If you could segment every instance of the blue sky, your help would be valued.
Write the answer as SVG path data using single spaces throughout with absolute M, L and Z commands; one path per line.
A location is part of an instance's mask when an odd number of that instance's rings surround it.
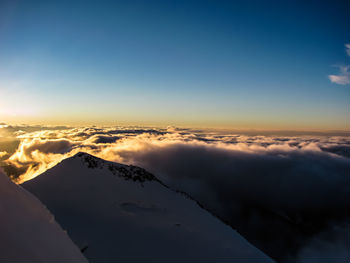
M 47 123 L 54 124 L 105 124 L 176 125 L 208 127 L 302 129 L 350 129 L 350 85 L 331 82 L 328 75 L 339 75 L 340 67 L 350 65 L 350 58 L 347 54 L 345 44 L 350 43 L 350 5 L 343 1 L 282 1 L 241 1 L 28 1 L 0 1 L 0 93 L 0 119 L 11 122 Z

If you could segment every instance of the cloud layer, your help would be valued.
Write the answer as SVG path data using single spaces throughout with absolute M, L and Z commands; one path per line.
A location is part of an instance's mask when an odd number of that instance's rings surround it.
M 223 154 L 235 159 L 242 155 L 246 161 L 251 157 L 280 156 L 288 156 L 307 153 L 316 153 L 327 156 L 348 157 L 350 152 L 348 136 L 276 136 L 270 135 L 266 136 L 210 132 L 171 128 L 166 129 L 109 127 L 105 128 L 95 127 L 47 129 L 46 127 L 32 131 L 34 128 L 28 128 L 28 133 L 22 126 L 17 129 L 11 127 L 12 136 L 20 143 L 14 152 L 2 151 L 2 156 L 9 155 L 6 164 L 21 168 L 27 168 L 26 174 L 21 175 L 22 180 L 26 180 L 35 176 L 63 159 L 73 155 L 82 150 L 108 160 L 138 164 L 154 170 L 150 157 L 158 154 L 175 154 L 166 159 L 172 159 L 191 150 L 203 153 L 213 153 L 213 157 Z

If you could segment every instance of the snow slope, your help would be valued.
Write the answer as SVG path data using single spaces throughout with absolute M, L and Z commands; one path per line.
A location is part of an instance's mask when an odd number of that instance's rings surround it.
M 189 262 L 248 262 L 273 262 L 267 256 L 251 245 L 236 232 L 202 208 L 194 201 L 182 194 L 172 191 L 151 174 L 140 168 L 105 161 L 84 153 L 80 153 L 73 157 L 66 159 L 56 166 L 30 181 L 25 182 L 22 186 L 37 196 L 55 215 L 57 220 L 68 232 L 73 241 L 83 250 L 85 255 L 90 262 Z
M 42 204 L 38 199 L 21 187 L 14 184 L 5 174 L 0 171 L 0 252 L 0 262 L 7 263 L 60 263 L 64 262 L 69 263 L 88 263 L 83 255 L 66 234 L 55 221 L 53 216 Z

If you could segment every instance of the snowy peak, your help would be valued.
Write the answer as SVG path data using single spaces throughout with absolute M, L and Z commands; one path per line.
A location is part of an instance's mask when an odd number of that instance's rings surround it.
M 126 180 L 130 180 L 142 183 L 148 181 L 159 181 L 154 175 L 148 172 L 144 169 L 136 166 L 130 165 L 126 165 L 107 161 L 97 157 L 84 152 L 80 152 L 70 158 L 81 160 L 83 164 L 92 169 L 108 169 L 113 175 L 121 177 Z
M 164 185 L 153 175 L 142 168 L 110 162 L 85 153 L 79 153 L 74 156 L 64 160 L 56 166 L 35 178 L 22 184 L 24 188 L 36 195 L 50 210 L 55 216 L 58 222 L 66 229 L 76 245 L 84 250 L 84 254 L 89 261 L 102 263 L 117 262 L 133 263 L 144 262 L 161 263 L 165 261 L 170 263 L 187 262 L 199 262 L 208 263 L 217 262 L 219 258 L 221 263 L 228 263 L 235 261 L 242 263 L 260 262 L 269 263 L 273 261 L 246 241 L 236 232 L 213 216 L 186 195 L 175 192 Z M 157 253 L 153 252 L 157 247 Z

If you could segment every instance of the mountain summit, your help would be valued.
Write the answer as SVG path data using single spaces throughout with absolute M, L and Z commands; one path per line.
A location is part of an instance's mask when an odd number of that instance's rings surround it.
M 74 156 L 63 161 L 56 166 L 30 181 L 25 182 L 22 186 L 37 196 L 49 209 L 55 216 L 57 220 L 68 233 L 90 262 L 234 262 L 272 262 L 272 260 L 250 244 L 236 232 L 206 211 L 185 195 L 173 191 L 160 182 L 156 177 L 142 168 L 109 162 L 85 153 L 79 153 Z

